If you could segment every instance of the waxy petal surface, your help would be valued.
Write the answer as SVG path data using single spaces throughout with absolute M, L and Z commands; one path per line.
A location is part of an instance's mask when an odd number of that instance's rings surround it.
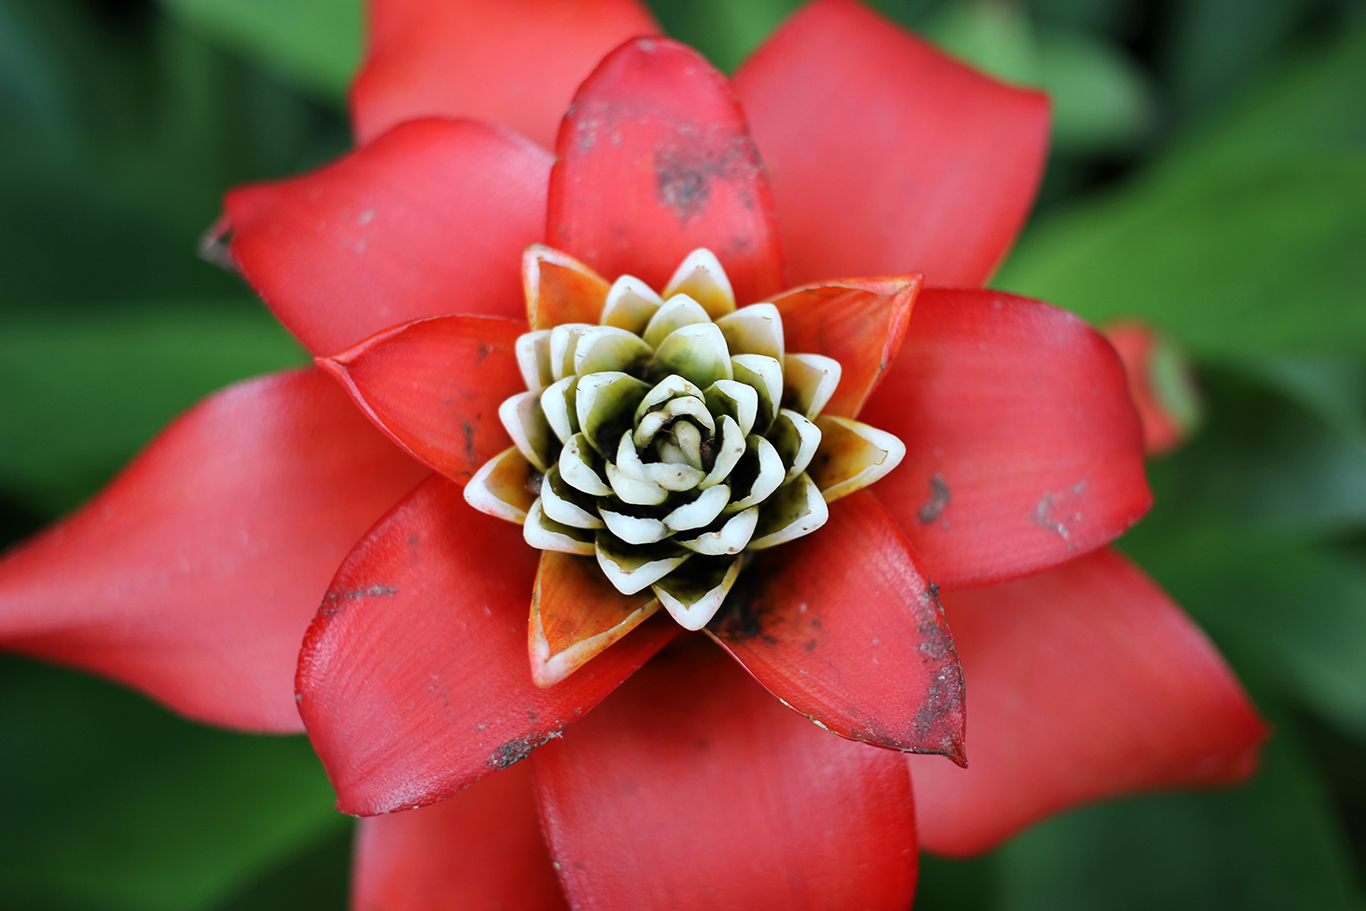
M 291 686 L 300 642 L 339 562 L 372 523 L 428 473 L 371 426 L 329 377 L 311 369 L 245 381 L 214 395 L 174 422 L 89 505 L 9 554 L 0 564 L 0 639 L 6 647 L 95 671 L 137 688 L 188 716 L 211 723 L 264 732 L 301 730 Z
M 740 578 L 708 632 L 761 683 L 795 710 L 843 737 L 890 749 L 940 753 L 962 762 L 963 726 L 963 676 L 941 608 L 903 534 L 871 493 L 863 490 L 831 505 L 829 522 L 818 532 L 767 553 Z
M 561 324 L 576 323 L 598 324 L 602 315 L 610 284 L 589 267 L 560 251 L 538 244 L 524 252 L 523 271 L 524 292 L 527 308 L 527 323 L 533 329 L 550 329 Z
M 227 195 L 224 229 L 232 233 L 231 254 L 244 275 L 284 324 L 316 355 L 331 356 L 386 328 L 418 318 L 455 313 L 523 318 L 521 259 L 523 249 L 543 237 L 549 154 L 516 134 L 478 122 L 428 120 L 405 123 L 334 163 L 300 178 L 239 188 Z
M 590 709 L 676 633 L 672 624 L 646 624 L 558 686 L 540 690 L 532 681 L 527 658 L 527 613 L 539 552 L 525 545 L 518 526 L 482 515 L 466 504 L 459 486 L 437 475 L 422 485 L 379 522 L 343 562 L 304 642 L 297 680 L 300 715 L 339 795 L 338 808 L 351 814 L 370 815 L 429 804 L 518 761 Z
M 539 825 L 529 763 L 509 768 L 434 806 L 361 820 L 358 827 L 354 863 L 352 908 L 391 911 L 486 911 L 492 907 L 508 911 L 567 911 L 568 907 L 555 876 Z
M 755 140 L 770 174 L 792 280 L 801 283 L 842 275 L 892 275 L 914 270 L 924 274 L 927 285 L 980 286 L 1006 253 L 1022 225 L 1042 175 L 1048 136 L 1048 104 L 1045 95 L 1002 85 L 953 60 L 852 0 L 819 0 L 793 16 L 736 74 L 736 84 Z
M 910 905 L 918 866 L 911 797 L 901 756 L 832 737 L 782 707 L 721 653 L 693 639 L 685 648 L 663 652 L 591 715 L 533 757 L 544 827 L 564 886 L 575 908 L 606 911 L 666 908 L 682 911 L 721 909 L 869 909 L 902 911 Z
M 966 771 L 928 757 L 911 757 L 922 840 L 928 849 L 952 855 L 966 855 L 988 849 L 1036 819 L 1078 803 L 1142 789 L 1238 782 L 1251 773 L 1267 731 L 1226 665 L 1198 628 L 1141 572 L 1112 551 L 1103 550 L 1045 573 L 990 588 L 948 593 L 943 597 L 971 692 L 967 734 L 970 764 Z
M 560 121 L 576 89 L 603 56 L 628 38 L 657 33 L 658 27 L 644 4 L 629 0 L 380 0 L 370 3 L 368 57 L 352 89 L 351 106 L 356 137 L 364 144 L 402 121 L 431 116 L 471 118 L 506 125 L 547 148 L 552 148 Z
M 860 418 L 899 437 L 908 446 L 904 462 L 877 486 L 877 495 L 901 526 L 936 584 L 951 588 L 1001 581 L 1041 570 L 1084 554 L 1110 541 L 1141 517 L 1152 501 L 1143 474 L 1141 429 L 1129 396 L 1123 369 L 1111 345 L 1079 318 L 1046 304 L 997 292 L 926 289 L 918 298 L 900 355 Z
M 858 279 L 821 283 L 786 292 L 773 301 L 782 317 L 787 350 L 795 352 L 809 352 L 831 357 L 840 363 L 842 370 L 838 387 L 822 410 L 822 414 L 856 418 L 900 351 L 916 296 L 921 288 L 921 277 L 916 274 L 890 278 Z
M 666 39 L 640 39 L 610 53 L 579 90 L 557 140 L 558 159 L 551 174 L 546 242 L 580 259 L 605 276 L 631 274 L 660 290 L 686 256 L 699 246 L 711 249 L 725 269 L 739 303 L 751 303 L 778 292 L 785 285 L 777 228 L 767 182 L 730 83 L 693 50 Z
M 541 555 L 532 603 L 528 642 L 533 680 L 542 687 L 557 684 L 615 643 L 657 611 L 660 606 L 649 591 L 630 596 L 622 595 L 605 578 L 595 558 L 545 550 Z
M 508 447 L 508 435 L 497 415 L 501 402 L 525 388 L 515 357 L 515 339 L 525 331 L 525 323 L 510 319 L 461 315 L 422 320 L 387 330 L 332 358 L 318 358 L 318 365 L 336 377 L 370 419 L 411 455 L 454 480 L 465 483 L 482 464 Z

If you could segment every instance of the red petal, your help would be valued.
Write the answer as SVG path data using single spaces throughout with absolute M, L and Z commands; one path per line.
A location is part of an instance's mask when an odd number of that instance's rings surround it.
M 457 316 L 421 320 L 384 331 L 334 358 L 319 358 L 317 364 L 336 377 L 370 419 L 404 449 L 431 467 L 464 484 L 482 464 L 508 447 L 508 434 L 499 420 L 498 407 L 505 399 L 526 389 L 513 352 L 517 336 L 526 330 L 523 322 L 495 317 Z
M 644 909 L 906 909 L 911 903 L 917 864 L 911 795 L 900 756 L 833 737 L 786 710 L 713 649 L 691 647 L 662 653 L 596 712 L 534 757 L 535 777 L 546 835 L 573 907 L 595 911 Z
M 1138 320 L 1127 320 L 1103 326 L 1102 330 L 1119 355 L 1124 365 L 1131 395 L 1142 425 L 1145 451 L 1150 456 L 1166 454 L 1180 447 L 1188 437 L 1198 419 L 1199 397 L 1189 365 L 1173 345 L 1152 327 Z
M 1141 517 L 1152 501 L 1143 475 L 1141 428 L 1129 398 L 1123 369 L 1110 344 L 1078 318 L 1050 305 L 995 292 L 928 290 L 919 296 L 899 358 L 869 402 L 861 419 L 898 436 L 909 448 L 904 462 L 877 486 L 877 495 L 906 533 L 934 581 L 948 588 L 1002 581 L 1064 562 L 1107 543 Z
M 923 842 L 931 849 L 956 856 L 986 850 L 1038 818 L 1078 803 L 1141 789 L 1241 781 L 1252 771 L 1267 731 L 1219 655 L 1193 623 L 1141 572 L 1111 551 L 1104 550 L 1043 574 L 990 588 L 952 593 L 944 598 L 969 685 L 968 770 L 912 757 Z
M 765 298 L 784 288 L 782 260 L 768 186 L 731 84 L 694 50 L 664 39 L 639 39 L 609 54 L 581 87 L 560 131 L 549 193 L 548 243 L 577 257 L 610 279 L 629 273 L 660 290 L 689 252 L 699 247 L 709 248 L 723 264 L 741 305 Z
M 815 284 L 782 294 L 773 301 L 782 315 L 786 348 L 790 352 L 820 353 L 838 360 L 843 370 L 839 386 L 821 414 L 856 417 L 895 359 L 902 344 L 914 301 L 921 287 L 921 276 L 915 274 L 893 278 L 853 279 Z
M 224 229 L 232 231 L 232 254 L 242 273 L 290 330 L 316 355 L 333 355 L 383 329 L 418 318 L 456 312 L 522 318 L 521 255 L 525 247 L 542 239 L 549 155 L 517 135 L 481 124 L 432 120 L 406 123 L 332 164 L 301 178 L 240 188 L 227 195 Z
M 1001 260 L 1024 221 L 1042 173 L 1047 148 L 1048 104 L 1045 95 L 1004 86 L 950 59 L 851 0 L 824 0 L 810 5 L 791 19 L 736 74 L 736 84 L 761 154 L 769 170 L 794 282 L 807 282 L 839 275 L 890 275 L 916 269 L 931 285 L 981 285 Z
M 368 58 L 351 91 L 352 113 L 357 137 L 364 143 L 402 121 L 431 116 L 464 117 L 504 124 L 549 148 L 573 93 L 602 57 L 629 37 L 657 33 L 658 27 L 645 6 L 633 0 L 378 0 L 370 4 Z
M 357 836 L 352 908 L 391 911 L 484 911 L 492 907 L 509 911 L 556 911 L 568 908 L 555 877 L 538 821 L 529 765 L 517 765 L 474 785 L 449 800 L 430 807 L 361 820 Z
M 831 504 L 829 522 L 815 533 L 767 553 L 741 580 L 726 602 L 722 620 L 707 631 L 761 683 L 795 710 L 843 737 L 893 749 L 940 753 L 961 762 L 963 737 L 963 677 L 943 613 L 904 536 L 873 495 L 864 490 Z
M 206 400 L 167 428 L 108 488 L 82 510 L 10 554 L 0 565 L 0 636 L 7 647 L 92 670 L 139 688 L 186 715 L 212 723 L 255 730 L 294 731 L 301 729 L 291 684 L 302 637 L 338 564 L 368 526 L 427 472 L 376 432 L 331 380 L 314 369 L 275 375 L 238 384 Z
M 532 683 L 527 656 L 527 615 L 539 553 L 524 543 L 518 526 L 487 517 L 466 505 L 459 486 L 437 475 L 412 493 L 380 521 L 344 561 L 305 640 L 298 671 L 299 713 L 339 795 L 338 809 L 359 816 L 429 804 L 521 759 L 592 707 L 676 633 L 673 623 L 646 624 L 558 686 L 541 690 Z

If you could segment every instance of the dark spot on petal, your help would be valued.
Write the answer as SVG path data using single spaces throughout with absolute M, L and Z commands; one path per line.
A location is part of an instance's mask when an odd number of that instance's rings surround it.
M 531 735 L 515 739 L 500 746 L 486 762 L 489 767 L 499 770 L 504 769 L 526 758 L 533 750 L 559 735 L 554 733 L 538 739 Z
M 475 427 L 470 421 L 466 420 L 462 422 L 462 431 L 464 438 L 465 457 L 471 461 L 475 461 Z
M 477 349 L 476 365 L 482 364 L 492 350 L 486 343 L 480 342 Z
M 931 524 L 938 519 L 951 500 L 950 491 L 942 474 L 936 472 L 930 477 L 929 484 L 931 493 L 929 498 L 919 510 L 917 517 L 922 524 Z

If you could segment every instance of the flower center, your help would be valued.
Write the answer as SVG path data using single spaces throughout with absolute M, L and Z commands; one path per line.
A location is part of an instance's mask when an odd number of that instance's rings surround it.
M 771 302 L 737 308 L 729 280 L 715 255 L 701 249 L 689 255 L 660 294 L 632 276 L 621 276 L 608 290 L 598 324 L 569 323 L 524 334 L 515 347 L 528 390 L 505 401 L 499 413 L 516 446 L 485 465 L 466 488 L 467 500 L 484 511 L 510 518 L 499 489 L 524 477 L 537 495 L 524 519 L 524 539 L 535 548 L 594 556 L 608 580 L 625 595 L 650 588 L 682 626 L 698 630 L 718 611 L 749 554 L 814 532 L 828 520 L 827 501 L 808 470 L 823 445 L 819 413 L 836 389 L 842 371 L 838 362 L 822 355 L 785 352 L 782 315 Z

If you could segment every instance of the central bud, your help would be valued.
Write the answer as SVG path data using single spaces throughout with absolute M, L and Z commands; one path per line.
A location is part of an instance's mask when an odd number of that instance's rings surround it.
M 506 488 L 520 483 L 536 495 L 523 519 L 525 540 L 535 548 L 593 556 L 614 588 L 629 596 L 649 587 L 680 625 L 696 631 L 714 616 L 738 576 L 747 553 L 777 546 L 817 530 L 828 518 L 826 498 L 807 470 L 821 449 L 822 431 L 816 420 L 840 381 L 840 363 L 819 354 L 785 352 L 782 316 L 771 302 L 737 308 L 730 282 L 715 255 L 702 248 L 689 255 L 660 294 L 630 275 L 610 285 L 598 324 L 570 323 L 527 333 L 517 340 L 517 359 L 529 390 L 504 401 L 499 416 L 516 446 L 483 466 L 466 488 L 466 498 L 479 509 L 508 518 Z

